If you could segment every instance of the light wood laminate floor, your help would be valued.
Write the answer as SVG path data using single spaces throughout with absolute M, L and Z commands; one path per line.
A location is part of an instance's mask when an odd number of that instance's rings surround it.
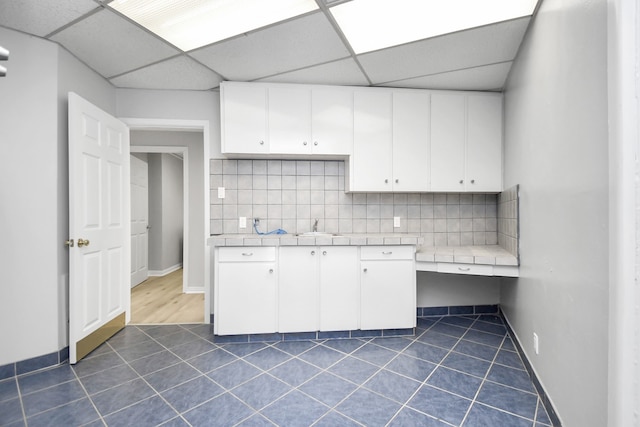
M 161 277 L 150 277 L 145 281 L 133 288 L 131 292 L 131 324 L 191 323 L 202 323 L 204 318 L 204 294 L 186 294 L 182 292 L 183 269 L 176 271 Z

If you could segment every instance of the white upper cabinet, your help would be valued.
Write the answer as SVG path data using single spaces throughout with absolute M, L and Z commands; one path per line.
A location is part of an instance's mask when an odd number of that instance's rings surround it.
M 222 153 L 234 154 L 306 155 L 337 156 L 346 156 L 352 154 L 353 138 L 353 107 L 352 90 L 348 88 L 278 84 L 236 83 L 225 82 L 221 85 L 222 91 Z M 262 131 L 262 140 L 267 141 L 255 149 L 250 137 L 259 127 Z M 239 121 L 235 120 L 244 115 L 244 119 Z
M 222 84 L 221 89 L 221 118 L 222 144 L 221 148 L 223 153 L 254 154 L 265 154 L 269 152 L 267 133 L 267 88 L 246 84 Z
M 311 128 L 312 132 L 311 147 L 313 154 L 339 155 L 350 155 L 353 150 L 353 127 L 354 123 L 353 110 L 353 93 L 350 89 L 338 88 L 334 89 L 328 88 L 312 89 L 312 119 Z
M 465 114 L 466 102 L 464 94 L 437 94 L 433 93 L 431 99 L 431 189 L 435 191 L 448 191 L 455 192 L 464 191 L 465 165 Z
M 270 153 L 293 154 L 305 154 L 311 151 L 310 139 L 311 135 L 311 93 L 310 89 L 286 86 L 268 88 L 268 116 L 270 149 Z
M 355 91 L 354 96 L 354 134 L 353 155 L 351 159 L 350 182 L 349 191 L 392 191 L 392 154 L 393 150 L 392 145 L 393 136 L 392 127 L 392 93 L 388 91 Z
M 419 92 L 393 92 L 393 191 L 400 192 L 418 192 L 429 191 L 430 166 L 429 162 L 430 104 L 430 96 L 428 92 Z
M 485 192 L 502 191 L 502 97 L 498 95 L 469 95 L 467 99 L 467 158 L 466 172 L 467 190 L 478 192 Z
M 451 93 L 432 93 L 431 107 L 431 191 L 470 192 L 502 192 L 502 97 L 498 94 L 485 94 Z

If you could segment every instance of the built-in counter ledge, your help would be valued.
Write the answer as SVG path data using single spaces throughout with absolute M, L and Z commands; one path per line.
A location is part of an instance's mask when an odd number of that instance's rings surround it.
M 347 234 L 319 236 L 300 236 L 291 234 L 275 235 L 257 235 L 253 234 L 241 235 L 228 234 L 224 235 L 211 236 L 207 242 L 209 246 L 217 246 L 221 247 L 228 246 L 369 246 L 392 245 L 410 245 L 419 246 L 423 244 L 424 239 L 418 235 L 396 234 Z
M 473 275 L 519 277 L 519 259 L 503 248 L 497 245 L 484 245 L 482 246 L 452 246 L 418 247 L 416 254 L 416 270 L 423 271 Z

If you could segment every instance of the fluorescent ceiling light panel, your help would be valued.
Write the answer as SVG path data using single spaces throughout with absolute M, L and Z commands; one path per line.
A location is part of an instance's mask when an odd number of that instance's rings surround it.
M 368 52 L 480 26 L 532 15 L 538 0 L 366 0 L 353 0 L 330 8 L 331 12 L 356 54 Z
M 187 51 L 300 15 L 318 9 L 315 0 L 277 0 L 273 1 L 257 0 L 114 0 L 109 6 L 181 49 Z

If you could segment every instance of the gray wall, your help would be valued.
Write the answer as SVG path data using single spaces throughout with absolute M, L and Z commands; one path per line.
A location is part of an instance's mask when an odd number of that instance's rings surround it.
M 115 108 L 115 91 L 112 86 L 56 44 L 0 27 L 1 44 L 11 52 L 7 76 L 0 79 L 0 91 L 3 100 L 0 104 L 0 148 L 3 154 L 0 159 L 0 237 L 0 268 L 4 274 L 0 302 L 0 340 L 3 344 L 0 353 L 0 365 L 54 352 L 67 345 L 68 293 L 68 251 L 63 245 L 68 236 L 68 187 L 67 92 L 72 90 L 113 115 Z
M 501 306 L 565 426 L 605 426 L 607 422 L 608 222 L 607 47 L 606 0 L 544 0 L 528 32 L 509 77 L 505 93 L 505 187 L 520 183 L 520 279 L 505 280 L 501 290 Z M 535 331 L 539 336 L 540 352 L 537 356 L 533 350 L 532 336 Z
M 151 273 L 159 273 L 176 266 L 182 264 L 183 224 L 183 162 L 174 156 L 164 153 L 148 154 L 149 162 L 149 223 L 151 227 L 149 231 L 149 269 Z
M 189 198 L 189 262 L 188 266 L 189 272 L 187 287 L 189 291 L 202 291 L 204 284 L 205 242 L 204 219 L 205 202 L 204 197 L 204 169 L 203 136 L 202 132 L 160 131 L 131 131 L 131 146 L 155 146 L 188 147 L 189 194 L 184 196 Z

